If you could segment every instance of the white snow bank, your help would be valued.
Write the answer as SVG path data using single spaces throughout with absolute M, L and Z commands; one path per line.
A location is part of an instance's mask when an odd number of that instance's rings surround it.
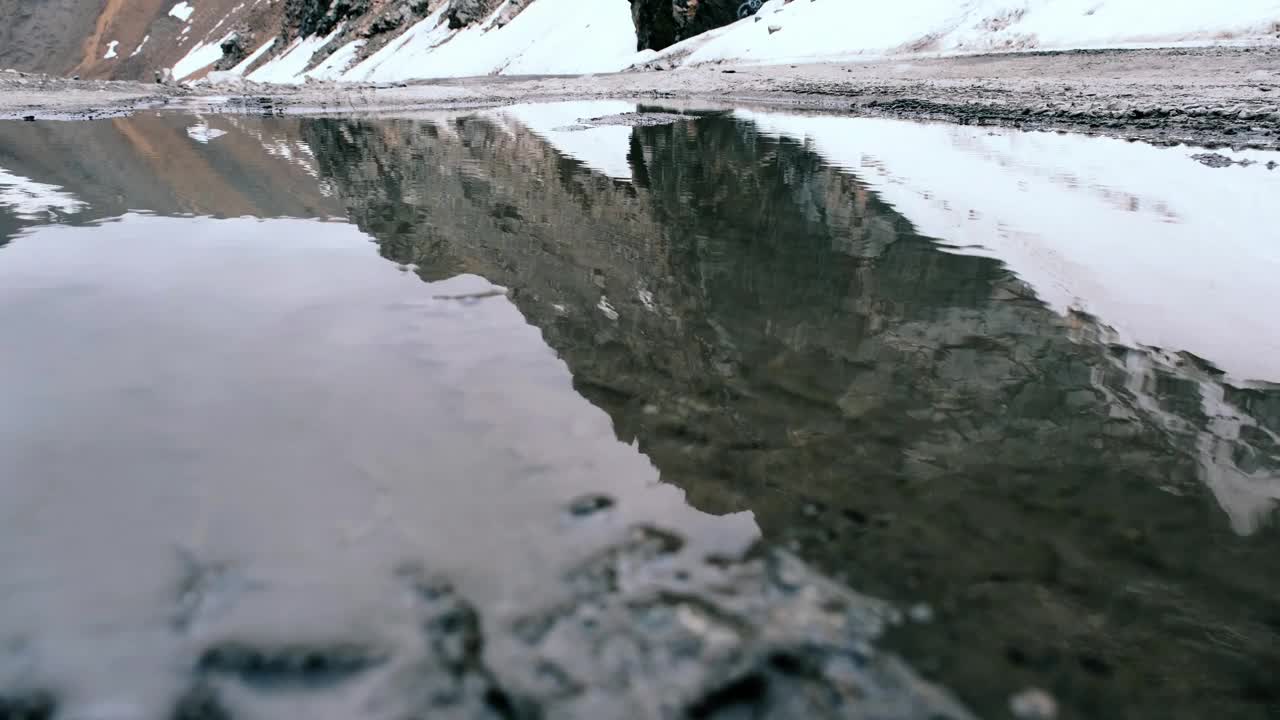
M 112 59 L 118 57 L 117 50 L 120 41 L 112 41 L 108 44 L 106 52 L 103 57 L 103 59 Z
M 627 126 L 611 126 L 574 128 L 578 120 L 637 111 L 637 104 L 617 101 L 583 101 L 557 103 L 516 105 L 503 108 L 497 114 L 511 117 L 537 135 L 550 143 L 563 154 L 578 160 L 588 167 L 612 178 L 632 180 L 632 170 L 628 159 L 633 129 Z
M 279 56 L 271 59 L 249 75 L 247 79 L 256 82 L 283 84 L 301 84 L 305 79 L 304 73 L 317 51 L 333 39 L 342 29 L 341 25 L 328 36 L 313 36 L 297 39 Z
M 0 207 L 8 209 L 20 218 L 33 220 L 53 216 L 58 213 L 71 214 L 77 213 L 86 208 L 87 204 L 57 186 L 37 182 L 28 178 L 10 173 L 0 167 Z
M 365 45 L 366 41 L 361 39 L 346 44 L 333 53 L 316 67 L 305 73 L 305 77 L 321 80 L 337 80 L 353 65 L 361 48 Z
M 184 22 L 189 21 L 194 11 L 194 7 L 189 3 L 185 1 L 177 3 L 169 12 L 168 15 L 175 17 Z
M 135 49 L 130 55 L 130 57 L 134 57 L 141 53 L 143 49 L 149 40 L 151 35 L 147 34 Z
M 216 42 L 206 43 L 200 43 L 193 47 L 172 69 L 174 80 L 180 80 L 201 70 L 218 61 L 224 55 L 220 45 L 235 37 L 235 33 L 229 33 Z
M 996 257 L 1027 282 L 1054 311 L 1083 310 L 1115 330 L 1122 343 L 1192 352 L 1221 368 L 1234 380 L 1280 382 L 1280 323 L 1275 322 L 1273 308 L 1280 307 L 1280 231 L 1280 168 L 1268 171 L 1265 162 L 1280 162 L 1280 152 L 1219 152 L 1260 164 L 1214 169 L 1190 159 L 1196 149 L 1159 147 L 1110 139 L 873 119 L 738 112 L 765 131 L 804 141 L 833 165 L 849 169 L 911 221 L 922 234 L 943 240 L 956 252 Z
M 1232 0 L 1223 3 L 1204 0 L 997 0 L 911 0 L 904 2 L 855 2 L 851 0 L 771 0 L 753 17 L 688 40 L 660 53 L 685 65 L 722 61 L 770 63 L 851 59 L 858 57 L 900 54 L 945 54 L 1037 49 L 1067 49 L 1212 43 L 1226 41 L 1275 41 L 1280 32 L 1280 0 Z
M 460 30 L 448 29 L 443 7 L 421 21 L 396 40 L 346 73 L 342 79 L 356 81 L 391 81 L 416 78 L 469 76 L 495 74 L 577 74 L 620 71 L 635 62 L 635 31 L 627 4 L 620 1 L 538 0 L 501 28 L 493 23 L 502 7 L 485 21 Z

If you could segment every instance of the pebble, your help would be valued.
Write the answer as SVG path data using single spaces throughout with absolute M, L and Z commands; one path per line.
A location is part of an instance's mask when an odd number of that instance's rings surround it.
M 908 617 L 914 622 L 919 623 L 930 623 L 934 618 L 934 612 L 928 604 L 920 603 L 909 608 L 907 612 Z
M 1020 720 L 1053 720 L 1057 717 L 1058 711 L 1057 702 L 1050 693 L 1038 688 L 1029 688 L 1011 696 L 1009 705 L 1012 714 Z

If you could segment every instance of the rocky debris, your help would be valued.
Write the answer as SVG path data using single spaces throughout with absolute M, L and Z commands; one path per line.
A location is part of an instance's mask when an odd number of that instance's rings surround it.
M 459 29 L 479 21 L 488 16 L 499 4 L 498 0 L 451 0 L 450 5 L 446 15 L 450 28 Z
M 631 112 L 586 119 L 579 119 L 578 124 L 584 128 L 608 126 L 647 127 L 672 124 L 689 118 L 687 116 L 678 114 L 661 112 Z
M 1223 168 L 1235 165 L 1246 167 L 1255 164 L 1249 159 L 1235 160 L 1219 153 L 1200 153 L 1191 156 L 1192 159 L 1204 165 L 1214 168 Z
M 286 37 L 304 37 L 314 35 L 328 35 L 342 21 L 362 17 L 370 8 L 370 0 L 286 0 L 284 33 Z
M 429 0 L 409 0 L 387 5 L 368 26 L 363 33 L 364 38 L 370 38 L 389 33 L 406 27 L 412 22 L 425 16 L 429 13 L 431 4 Z
M 222 56 L 214 65 L 214 71 L 228 70 L 239 64 L 248 57 L 252 50 L 254 45 L 252 41 L 254 36 L 250 28 L 241 26 L 235 29 L 233 34 L 221 43 Z
M 446 14 L 450 29 L 459 29 L 489 18 L 495 10 L 502 9 L 501 13 L 494 19 L 493 27 L 502 27 L 508 23 L 531 3 L 536 0 L 510 0 L 504 3 L 499 0 L 450 0 L 450 6 Z
M 393 650 L 337 636 L 327 641 L 266 642 L 249 637 L 212 641 L 197 655 L 189 688 L 166 715 L 173 720 L 228 720 L 245 717 L 274 717 L 271 704 L 285 693 L 301 701 L 325 703 L 347 695 L 370 720 L 422 717 L 529 720 L 551 717 L 590 720 L 721 718 L 869 717 L 899 719 L 971 720 L 971 714 L 948 694 L 918 678 L 906 665 L 871 644 L 895 616 L 892 608 L 825 579 L 788 554 L 757 545 L 737 556 L 695 557 L 675 530 L 641 525 L 622 532 L 554 581 L 562 585 L 561 599 L 503 617 L 488 617 L 446 577 L 414 565 L 397 570 L 398 584 L 405 588 L 417 633 Z M 0 696 L 0 720 L 42 720 L 53 717 L 57 703 L 51 694 Z
M 870 647 L 883 626 L 886 606 L 826 582 L 789 556 L 758 548 L 739 558 L 685 558 L 683 540 L 671 531 L 637 526 L 625 537 L 566 574 L 571 596 L 555 606 L 518 616 L 507 625 L 494 627 L 446 580 L 418 570 L 403 571 L 423 610 L 421 658 L 389 674 L 375 696 L 390 704 L 381 710 L 395 717 L 528 718 L 731 718 L 744 714 L 755 718 L 846 717 L 967 719 L 972 716 L 947 695 L 918 679 L 899 661 Z M 494 633 L 514 633 L 515 649 L 490 652 Z

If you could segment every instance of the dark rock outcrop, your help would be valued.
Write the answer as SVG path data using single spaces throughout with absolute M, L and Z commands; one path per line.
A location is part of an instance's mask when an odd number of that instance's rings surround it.
M 709 30 L 729 24 L 737 19 L 742 0 L 630 0 L 633 18 L 637 32 L 637 50 L 649 49 L 659 50 Z
M 303 37 L 316 34 L 327 35 L 342 21 L 363 16 L 370 8 L 370 0 L 287 0 L 285 10 L 285 34 L 294 37 Z

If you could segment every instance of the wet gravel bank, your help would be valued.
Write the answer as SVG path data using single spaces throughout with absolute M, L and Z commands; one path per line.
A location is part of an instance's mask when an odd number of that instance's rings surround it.
M 1214 48 L 1036 53 L 865 62 L 840 65 L 807 65 L 763 67 L 711 65 L 679 70 L 656 67 L 616 75 L 576 77 L 470 78 L 383 85 L 339 86 L 320 83 L 291 88 L 250 84 L 189 89 L 127 83 L 92 83 L 26 78 L 0 73 L 0 117 L 75 118 L 175 102 L 183 106 L 244 112 L 371 112 L 416 109 L 444 109 L 538 101 L 616 97 L 765 104 L 872 115 L 1087 133 L 1167 144 L 1184 143 L 1213 147 L 1280 149 L 1280 48 Z

